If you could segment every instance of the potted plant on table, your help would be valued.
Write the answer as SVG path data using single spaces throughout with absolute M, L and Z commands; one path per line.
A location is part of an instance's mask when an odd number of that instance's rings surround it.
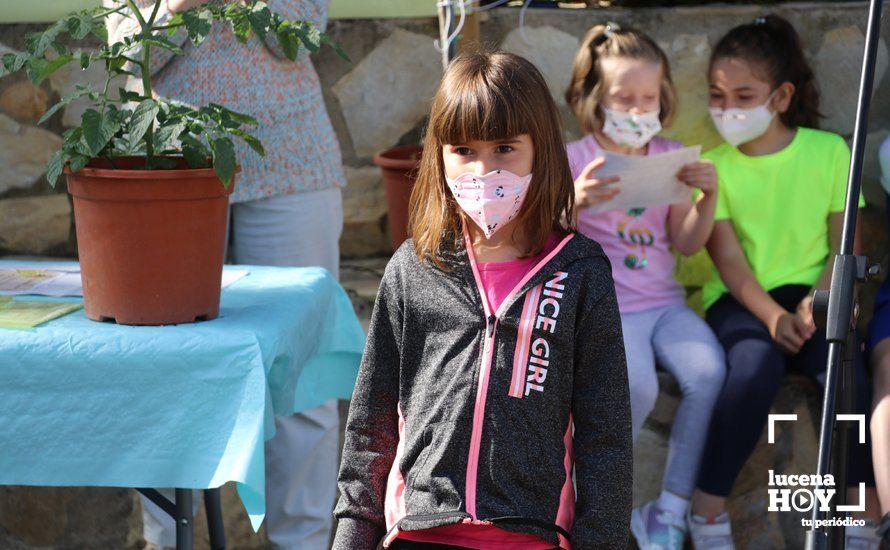
M 228 24 L 239 41 L 246 44 L 254 33 L 260 38 L 273 37 L 290 60 L 295 60 L 301 46 L 315 52 L 326 42 L 345 58 L 345 54 L 310 22 L 285 20 L 261 1 L 207 4 L 179 13 L 160 23 L 157 18 L 161 0 L 155 0 L 150 16 L 141 13 L 133 0 L 115 0 L 118 5 L 74 12 L 42 32 L 28 35 L 24 52 L 3 54 L 0 75 L 24 70 L 36 86 L 67 63 L 78 63 L 84 69 L 95 63 L 104 63 L 106 80 L 103 91 L 80 85 L 44 113 L 40 124 L 77 98 L 87 98 L 93 105 L 83 113 L 80 125 L 64 131 L 62 146 L 47 163 L 47 180 L 54 186 L 64 171 L 73 200 L 86 315 L 93 320 L 113 320 L 125 324 L 160 325 L 215 318 L 218 312 L 227 223 L 228 199 L 238 170 L 233 139 L 240 139 L 260 155 L 264 155 L 263 145 L 246 129 L 257 124 L 255 118 L 214 103 L 196 108 L 154 96 L 148 69 L 153 51 L 163 49 L 180 56 L 183 52 L 169 37 L 183 30 L 195 46 L 200 45 L 214 24 Z M 105 19 L 116 12 L 138 20 L 139 33 L 108 45 Z M 143 91 L 108 90 L 113 79 L 121 74 L 141 78 Z M 78 41 L 92 34 L 104 44 L 95 49 L 69 48 L 63 41 L 65 34 Z

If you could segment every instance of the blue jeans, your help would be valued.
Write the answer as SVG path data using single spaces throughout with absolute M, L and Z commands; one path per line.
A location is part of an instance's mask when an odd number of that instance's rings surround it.
M 713 406 L 723 384 L 725 370 L 723 350 L 709 327 L 694 311 L 682 304 L 645 311 L 621 314 L 627 362 L 632 414 L 633 437 L 635 441 L 646 418 L 654 407 L 659 391 L 655 362 L 673 375 L 679 383 L 683 398 L 677 410 L 670 438 L 668 458 L 662 488 L 681 497 L 689 499 L 694 489 L 704 441 Z
M 729 495 L 736 478 L 758 442 L 787 368 L 791 367 L 814 379 L 824 388 L 828 349 L 824 328 L 818 330 L 794 356 L 786 356 L 772 339 L 766 326 L 728 293 L 718 300 L 707 312 L 706 318 L 726 351 L 727 359 L 727 378 L 714 410 L 699 479 L 699 489 L 722 498 Z M 848 480 L 852 487 L 863 481 L 870 486 L 874 485 L 869 436 L 864 444 L 858 444 L 858 432 L 850 429 L 851 441 Z M 857 348 L 855 360 L 856 413 L 866 414 L 866 426 L 869 418 L 871 389 L 863 360 Z M 769 291 L 775 302 L 792 312 L 811 288 L 800 285 L 788 285 Z

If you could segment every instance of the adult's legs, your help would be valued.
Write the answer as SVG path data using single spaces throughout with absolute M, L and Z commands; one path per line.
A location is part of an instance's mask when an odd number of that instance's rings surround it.
M 276 416 L 276 435 L 266 443 L 266 483 L 267 505 L 266 522 L 268 539 L 275 547 L 295 550 L 324 548 L 328 547 L 332 522 L 332 511 L 336 494 L 337 463 L 339 435 L 339 417 L 336 400 L 332 399 L 318 407 L 289 416 Z M 282 196 L 233 205 L 232 210 L 232 258 L 237 264 L 287 266 L 321 266 L 339 278 L 339 241 L 343 223 L 342 198 L 339 188 L 321 191 Z
M 339 434 L 339 417 L 336 400 L 332 399 L 317 407 L 288 416 L 276 416 L 276 434 L 265 446 L 266 464 L 267 534 L 274 547 L 296 550 L 324 548 L 328 546 L 332 522 L 332 511 L 335 499 Z M 281 196 L 232 205 L 230 220 L 232 239 L 229 258 L 237 264 L 283 266 L 320 266 L 339 277 L 339 242 L 343 221 L 341 190 L 329 190 Z M 158 546 L 172 546 L 175 542 L 175 527 L 172 519 L 147 499 L 142 497 L 144 535 L 147 541 Z

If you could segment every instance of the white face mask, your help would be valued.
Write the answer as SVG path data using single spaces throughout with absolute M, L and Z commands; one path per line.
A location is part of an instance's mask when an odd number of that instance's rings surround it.
M 634 149 L 643 148 L 656 135 L 663 129 L 660 120 L 660 110 L 639 114 L 617 111 L 603 107 L 605 117 L 602 133 L 619 146 Z
M 717 130 L 727 143 L 735 147 L 753 140 L 763 135 L 769 127 L 776 113 L 769 110 L 768 106 L 775 92 L 769 96 L 764 104 L 757 107 L 748 109 L 734 108 L 729 109 L 709 108 L 712 120 Z

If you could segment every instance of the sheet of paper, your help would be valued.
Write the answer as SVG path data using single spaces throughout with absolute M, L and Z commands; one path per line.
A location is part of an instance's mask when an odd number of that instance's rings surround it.
M 222 288 L 226 288 L 235 282 L 248 275 L 250 271 L 244 270 L 237 270 L 234 269 L 230 270 L 224 270 L 222 277 Z
M 51 271 L 44 269 L 20 268 L 4 268 L 0 270 L 0 292 L 7 294 L 25 294 L 34 291 L 42 285 L 65 275 L 61 272 Z
M 0 302 L 0 328 L 11 329 L 29 329 L 82 308 L 83 304 L 76 302 L 61 302 L 41 301 L 11 300 L 7 298 Z
M 691 201 L 691 189 L 676 178 L 677 172 L 685 165 L 699 160 L 701 150 L 701 146 L 694 146 L 650 156 L 623 155 L 605 152 L 605 162 L 595 173 L 596 178 L 603 178 L 611 176 L 620 176 L 620 181 L 615 184 L 621 192 L 611 201 L 587 207 L 593 213 L 617 209 L 623 209 Z
M 23 265 L 12 268 L 0 268 L 0 295 L 12 296 L 19 295 L 39 295 L 56 297 L 71 296 L 83 296 L 82 283 L 80 271 L 69 266 L 49 269 L 39 264 Z M 223 271 L 222 280 L 222 289 L 227 287 L 249 274 L 249 270 L 237 269 L 228 269 Z

